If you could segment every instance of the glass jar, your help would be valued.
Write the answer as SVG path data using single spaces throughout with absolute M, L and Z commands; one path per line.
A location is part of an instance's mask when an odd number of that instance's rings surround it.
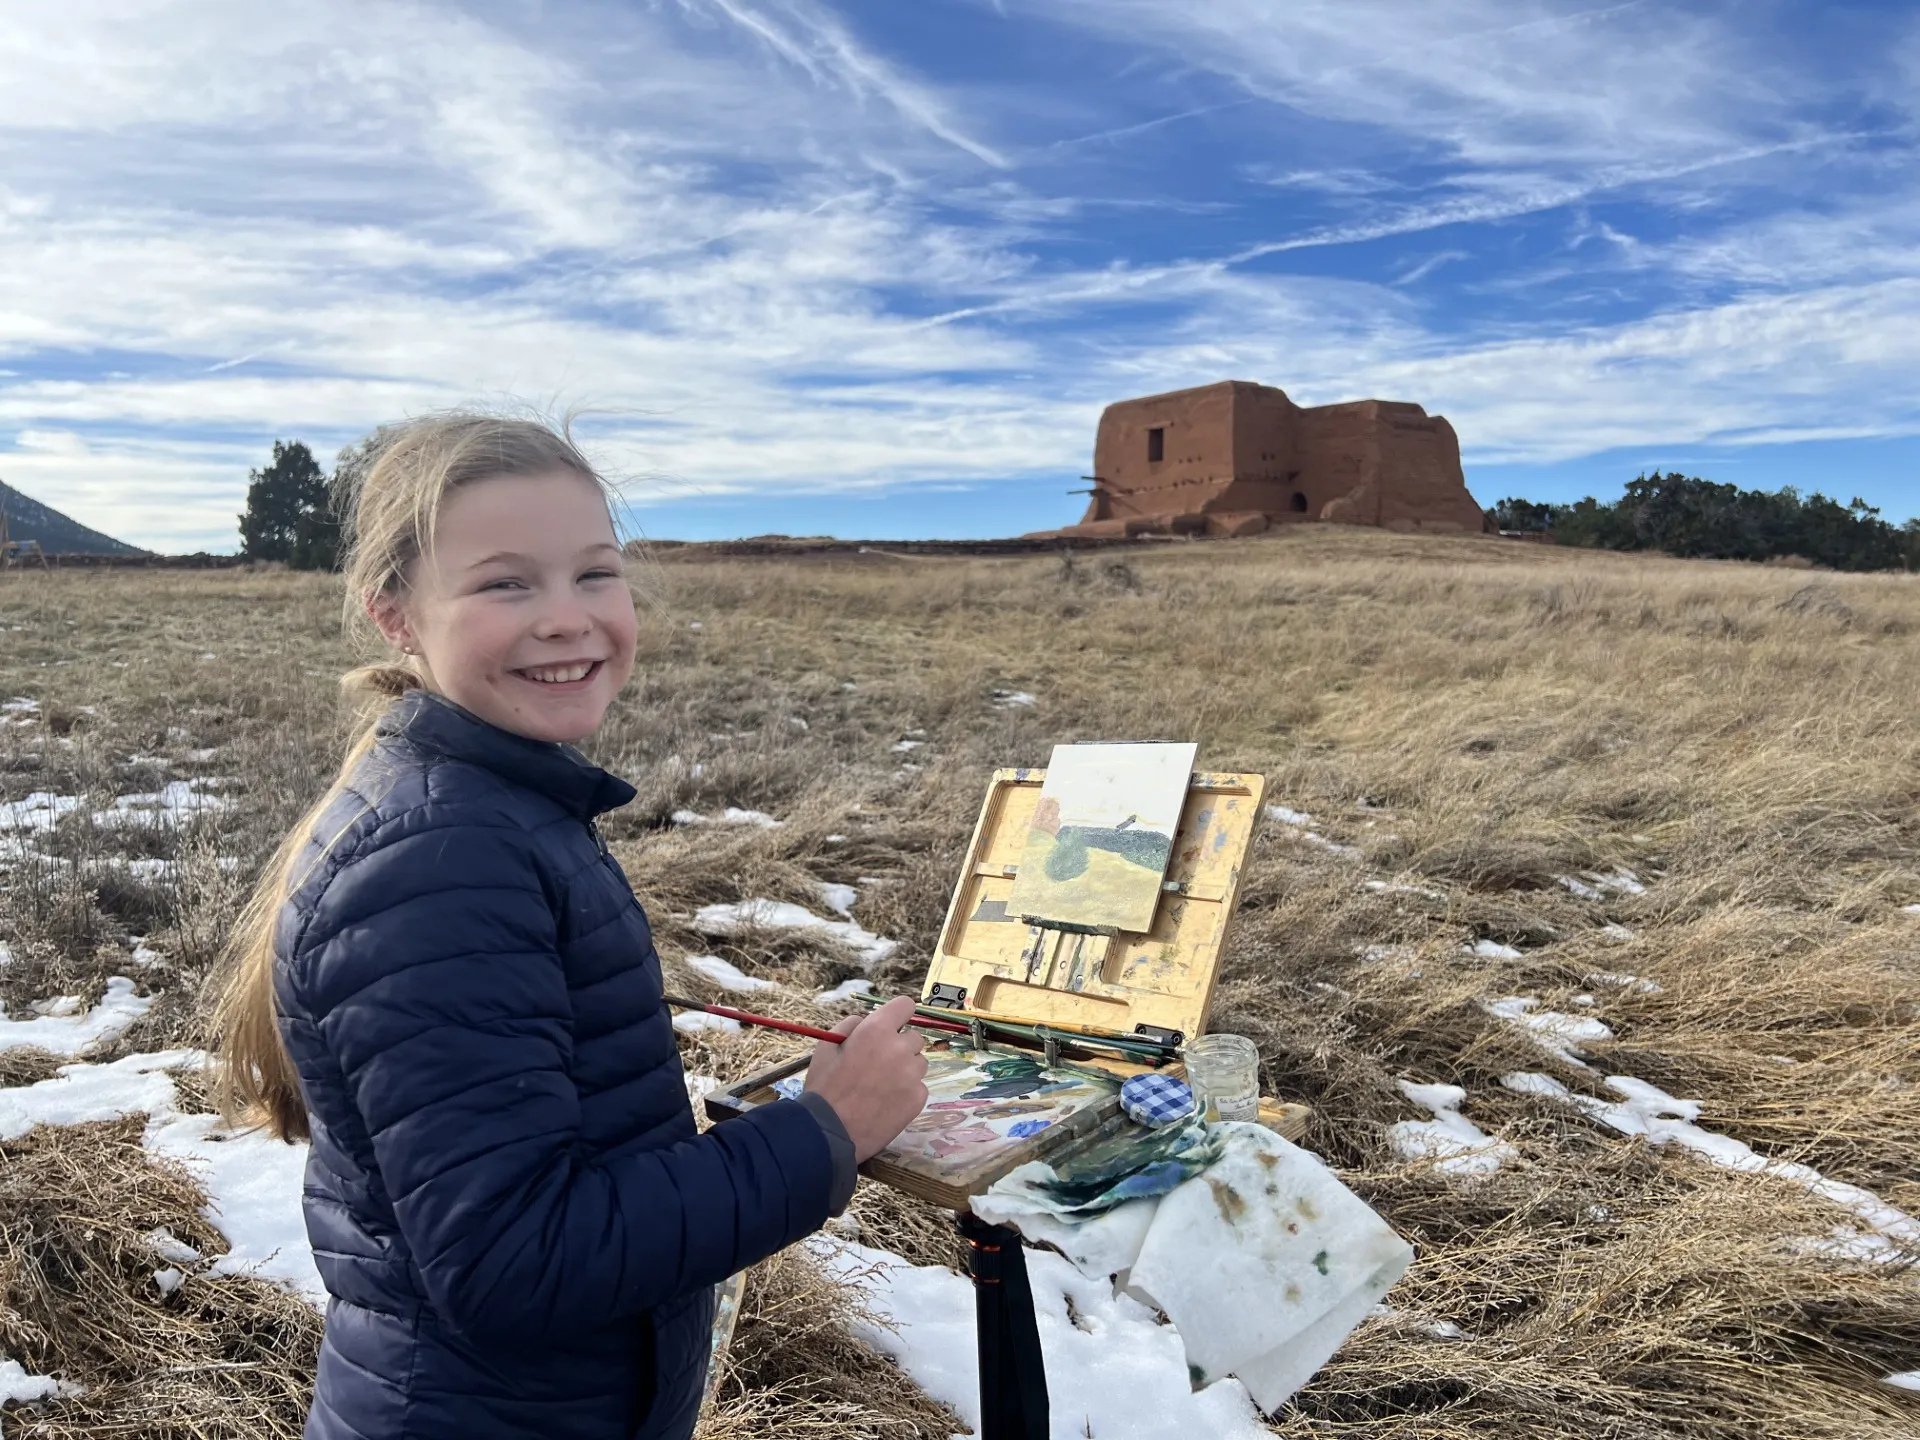
M 1183 1053 L 1188 1083 L 1194 1092 L 1196 1111 L 1209 1123 L 1220 1121 L 1257 1121 L 1259 1100 L 1259 1053 L 1253 1041 L 1243 1036 L 1228 1034 L 1206 1035 L 1185 1046 Z

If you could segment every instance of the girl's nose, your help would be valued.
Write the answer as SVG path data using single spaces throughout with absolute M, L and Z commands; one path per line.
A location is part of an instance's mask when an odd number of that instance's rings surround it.
M 535 633 L 542 638 L 564 638 L 584 633 L 591 628 L 592 620 L 586 608 L 571 599 L 557 598 L 549 605 L 544 607 L 535 627 Z

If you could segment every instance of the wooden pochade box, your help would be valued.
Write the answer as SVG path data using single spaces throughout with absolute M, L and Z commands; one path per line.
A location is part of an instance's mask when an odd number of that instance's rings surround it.
M 1086 934 L 1036 927 L 1007 912 L 1018 865 L 1046 776 L 1045 769 L 1003 769 L 993 775 L 920 997 L 999 1017 L 1129 1033 L 1148 1027 L 1190 1040 L 1203 1035 L 1266 783 L 1259 775 L 1195 772 L 1190 779 L 1151 928 L 1143 933 Z M 929 1043 L 929 1105 L 898 1141 L 861 1167 L 867 1177 L 958 1211 L 1015 1167 L 1127 1127 L 1117 1099 L 1120 1081 L 1149 1067 L 1114 1058 L 1089 1058 L 1051 1066 L 1038 1046 L 995 1037 L 984 1054 L 960 1037 Z M 778 1083 L 804 1071 L 810 1056 L 803 1054 L 707 1096 L 708 1115 L 721 1122 L 779 1098 Z M 1285 1133 L 1299 1133 L 1306 1110 L 1263 1103 L 1263 1118 Z

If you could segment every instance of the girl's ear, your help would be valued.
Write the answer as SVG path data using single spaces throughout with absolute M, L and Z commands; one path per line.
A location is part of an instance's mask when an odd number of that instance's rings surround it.
M 418 653 L 419 646 L 403 606 L 391 591 L 380 591 L 366 602 L 367 613 L 389 644 L 405 653 Z

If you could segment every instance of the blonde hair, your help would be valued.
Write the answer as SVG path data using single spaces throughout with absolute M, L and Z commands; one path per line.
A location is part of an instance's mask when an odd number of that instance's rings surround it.
M 574 473 L 599 487 L 612 509 L 614 493 L 573 442 L 569 429 L 532 420 L 454 411 L 382 428 L 365 445 L 344 454 L 336 476 L 334 504 L 342 519 L 346 626 L 350 633 L 371 631 L 367 609 L 379 596 L 405 593 L 416 561 L 432 547 L 435 521 L 449 494 L 481 479 Z M 212 1019 L 217 1039 L 213 1094 L 228 1121 L 263 1127 L 289 1143 L 309 1138 L 309 1124 L 298 1076 L 279 1031 L 274 985 L 276 927 L 283 904 L 314 863 L 300 864 L 316 826 L 359 762 L 373 749 L 378 720 L 405 692 L 426 687 L 426 677 L 414 664 L 389 659 L 354 669 L 341 678 L 341 688 L 356 710 L 352 736 L 335 780 L 293 826 L 261 873 L 224 953 L 225 967 Z M 322 841 L 321 858 L 339 837 L 338 833 Z

